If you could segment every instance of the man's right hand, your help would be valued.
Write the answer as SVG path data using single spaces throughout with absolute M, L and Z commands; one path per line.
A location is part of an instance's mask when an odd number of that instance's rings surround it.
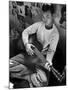
M 51 70 L 50 66 L 52 66 L 52 62 L 48 63 L 50 62 L 46 62 L 45 67 L 48 71 L 52 71 Z
M 34 53 L 34 52 L 31 47 L 34 46 L 32 47 L 36 47 L 32 44 L 26 44 L 26 50 L 29 55 L 33 55 Z

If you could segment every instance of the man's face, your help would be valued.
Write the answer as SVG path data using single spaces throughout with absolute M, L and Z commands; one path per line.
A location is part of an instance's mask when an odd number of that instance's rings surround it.
M 50 11 L 46 11 L 48 12 L 43 13 L 42 19 L 46 26 L 47 26 L 51 25 L 52 21 L 52 16 Z

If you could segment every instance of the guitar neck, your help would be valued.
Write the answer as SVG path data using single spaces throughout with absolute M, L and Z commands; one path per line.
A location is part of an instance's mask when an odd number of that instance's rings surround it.
M 44 56 L 42 54 L 36 47 L 32 47 L 32 48 L 34 52 L 37 56 L 42 62 L 41 64 L 44 66 L 47 61 L 46 61 Z
M 36 47 L 32 47 L 32 48 L 34 51 L 34 52 L 37 56 L 42 62 L 41 64 L 44 68 L 45 63 L 49 61 L 45 60 L 45 58 L 42 54 Z M 51 70 L 55 76 L 59 81 L 61 81 L 62 75 L 52 66 L 50 66 Z

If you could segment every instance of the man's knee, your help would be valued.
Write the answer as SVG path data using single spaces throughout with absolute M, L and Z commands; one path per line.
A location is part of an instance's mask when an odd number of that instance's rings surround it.
M 23 54 L 19 54 L 13 57 L 9 60 L 9 67 L 15 66 L 24 62 L 24 55 Z

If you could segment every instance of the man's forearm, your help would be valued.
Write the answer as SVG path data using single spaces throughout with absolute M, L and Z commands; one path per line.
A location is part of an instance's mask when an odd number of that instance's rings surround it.
M 53 57 L 55 52 L 53 51 L 48 51 L 46 56 L 46 60 L 52 65 L 52 63 Z

